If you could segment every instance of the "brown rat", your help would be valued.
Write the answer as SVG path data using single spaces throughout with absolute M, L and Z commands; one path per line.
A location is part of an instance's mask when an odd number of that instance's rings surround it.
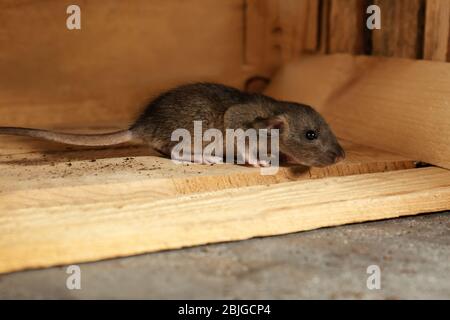
M 127 130 L 104 134 L 85 135 L 58 133 L 44 130 L 23 128 L 0 127 L 0 134 L 20 135 L 34 137 L 73 145 L 94 146 L 104 146 L 118 144 L 138 139 L 164 154 L 170 156 L 172 148 L 179 142 L 171 141 L 171 133 L 180 128 L 188 129 L 193 135 L 193 121 L 198 120 L 202 121 L 203 131 L 214 128 L 224 132 L 227 128 L 231 129 L 266 128 L 271 129 L 275 128 L 280 130 L 279 148 L 282 156 L 289 161 L 308 166 L 323 166 L 330 165 L 344 158 L 344 151 L 326 122 L 321 115 L 309 106 L 292 102 L 279 101 L 263 95 L 246 93 L 224 85 L 209 83 L 197 83 L 177 87 L 162 94 L 151 102 L 132 126 Z

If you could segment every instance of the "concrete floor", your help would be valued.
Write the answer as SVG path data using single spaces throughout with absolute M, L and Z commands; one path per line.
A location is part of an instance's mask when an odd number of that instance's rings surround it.
M 67 290 L 66 285 L 66 268 L 62 267 L 14 273 L 0 276 L 0 298 L 29 298 L 36 299 L 49 298 L 78 299 L 116 298 L 207 299 L 337 299 L 408 299 L 425 298 L 450 299 L 450 212 L 330 228 L 281 236 L 230 243 L 217 244 L 92 263 L 81 264 L 82 290 Z M 367 290 L 367 266 L 376 264 L 381 268 L 381 290 Z

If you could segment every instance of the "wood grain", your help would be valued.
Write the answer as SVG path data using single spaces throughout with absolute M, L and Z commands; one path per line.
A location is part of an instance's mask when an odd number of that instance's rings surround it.
M 333 0 L 331 3 L 329 19 L 329 27 L 328 48 L 327 52 L 332 53 L 344 53 L 361 54 L 365 52 L 365 8 L 365 1 L 359 0 Z
M 268 94 L 278 98 L 311 104 L 323 113 L 339 137 L 364 145 L 368 145 L 450 169 L 450 65 L 446 63 L 402 59 L 341 55 L 302 58 L 299 62 L 285 66 L 275 78 L 267 89 Z
M 347 153 L 346 161 L 327 168 L 282 167 L 275 176 L 262 176 L 259 169 L 229 165 L 174 165 L 170 160 L 145 154 L 152 154 L 148 149 L 134 145 L 111 149 L 85 148 L 68 148 L 63 145 L 21 137 L 0 136 L 0 147 L 2 153 L 0 160 L 0 272 L 10 272 L 24 269 L 88 261 L 218 241 L 237 240 L 268 232 L 283 233 L 282 228 L 268 229 L 264 211 L 272 208 L 260 202 L 261 217 L 256 219 L 262 224 L 251 231 L 246 226 L 252 217 L 246 216 L 247 208 L 228 207 L 228 203 L 235 204 L 246 202 L 234 197 L 245 193 L 252 202 L 279 183 L 307 181 L 319 178 L 415 168 L 413 161 L 395 154 L 380 151 L 376 149 L 342 141 Z M 230 220 L 222 222 L 215 221 L 215 213 L 222 215 L 223 211 L 212 213 L 211 227 L 203 223 L 199 217 L 203 215 L 198 209 L 209 207 L 200 199 L 217 199 L 217 205 L 230 214 Z M 204 228 L 218 228 L 217 232 L 209 235 L 200 230 Z M 181 215 L 164 214 L 165 210 L 180 211 Z M 161 231 L 160 236 L 153 231 L 154 226 Z M 185 233 L 188 229 L 193 231 L 192 237 Z M 248 190 L 259 185 L 262 189 Z M 235 230 L 227 235 L 228 228 Z M 141 224 L 141 228 L 135 228 L 135 224 Z M 134 211 L 135 217 L 129 216 Z
M 82 11 L 82 31 L 65 30 L 65 8 L 72 2 L 51 0 L 39 4 L 23 0 L 5 0 L 0 5 L 0 89 L 0 125 L 18 125 L 87 132 L 108 131 L 126 126 L 152 96 L 176 84 L 195 81 L 217 81 L 241 88 L 248 77 L 256 75 L 271 76 L 282 63 L 286 64 L 276 76 L 267 91 L 272 96 L 312 104 L 323 113 L 340 137 L 347 154 L 346 161 L 326 168 L 282 167 L 274 176 L 262 176 L 259 169 L 229 165 L 175 165 L 144 146 L 126 145 L 109 148 L 77 148 L 19 137 L 0 136 L 0 273 L 71 263 L 76 263 L 215 242 L 236 240 L 450 209 L 450 171 L 434 167 L 415 169 L 415 159 L 450 168 L 450 69 L 449 64 L 343 55 L 301 57 L 301 62 L 293 62 L 305 51 L 362 53 L 360 19 L 360 0 L 246 0 L 214 1 L 204 0 L 136 1 L 131 4 L 110 0 L 98 4 L 85 0 L 78 1 Z M 405 57 L 428 57 L 442 61 L 446 11 L 441 1 L 427 1 L 426 46 L 422 48 L 424 0 L 375 0 L 382 8 L 382 30 L 372 32 L 375 54 Z
M 158 157 L 147 148 L 136 146 L 125 146 L 115 149 L 75 149 L 67 150 L 61 145 L 16 137 L 4 137 L 0 138 L 0 146 L 4 154 L 0 156 L 0 211 L 30 207 L 46 207 L 56 205 L 74 205 L 91 202 L 106 202 L 115 197 L 132 198 L 135 194 L 146 193 L 149 200 L 178 195 L 257 185 L 273 184 L 282 182 L 329 177 L 407 169 L 415 167 L 414 161 L 388 152 L 381 152 L 375 149 L 342 141 L 347 154 L 346 160 L 336 165 L 325 168 L 307 168 L 299 166 L 282 166 L 276 175 L 261 175 L 260 169 L 231 165 L 217 165 L 213 166 L 195 165 L 175 165 L 169 159 Z
M 254 69 L 243 68 L 243 11 L 242 0 L 213 1 L 207 0 L 166 0 L 138 0 L 127 3 L 116 0 L 105 0 L 100 2 L 84 0 L 76 1 L 81 8 L 82 30 L 67 30 L 66 25 L 66 8 L 74 1 L 62 0 L 49 0 L 38 2 L 22 0 L 0 1 L 0 125 L 45 126 L 77 127 L 119 121 L 131 121 L 150 99 L 161 92 L 181 83 L 197 81 L 216 81 L 242 88 L 245 80 L 256 72 Z
M 65 0 L 50 0 L 39 3 L 21 0 L 15 1 L 8 0 L 0 2 L 0 48 L 0 125 L 9 126 L 59 127 L 91 125 L 124 121 L 131 122 L 152 98 L 161 92 L 182 83 L 198 81 L 215 81 L 241 88 L 249 77 L 257 75 L 271 76 L 282 62 L 296 57 L 305 50 L 314 51 L 317 46 L 318 0 L 234 0 L 220 1 L 198 0 L 187 1 L 177 0 L 160 1 L 156 0 L 138 0 L 130 4 L 115 0 L 105 0 L 100 3 L 84 0 L 77 2 L 81 9 L 81 30 L 66 30 L 66 9 L 72 2 Z
M 372 30 L 372 54 L 390 57 L 409 58 L 422 58 L 424 12 L 425 4 L 424 0 L 374 0 L 374 4 L 378 5 L 381 10 L 381 30 Z
M 245 21 L 245 53 L 244 51 L 245 62 L 247 66 L 256 66 L 256 70 L 263 71 L 262 75 L 270 77 L 281 64 L 296 58 L 305 51 L 314 52 L 318 46 L 318 18 L 319 0 L 246 0 Z
M 278 10 L 278 1 L 274 0 L 247 0 L 244 2 L 245 6 L 244 19 L 245 23 L 244 28 L 245 35 L 244 40 L 244 63 L 246 66 L 260 68 L 264 69 L 262 76 L 267 76 L 273 72 L 279 63 L 280 59 L 280 51 L 276 44 L 278 40 L 274 31 L 276 27 Z
M 446 0 L 427 0 L 426 5 L 425 33 L 424 42 L 424 59 L 440 61 L 446 61 L 449 42 L 450 20 L 450 1 Z
M 331 0 L 321 0 L 319 7 L 319 18 L 320 16 L 319 23 L 319 52 L 323 54 L 329 53 L 329 49 L 328 44 L 329 46 L 330 26 L 330 18 L 331 4 Z
M 303 52 L 307 52 L 312 53 L 316 52 L 319 48 L 319 35 L 320 11 L 319 13 L 320 5 L 320 0 L 307 0 L 307 4 L 305 17 L 307 21 L 306 20 L 305 32 L 306 34 L 305 39 L 304 48 Z
M 316 47 L 317 36 L 316 35 L 317 30 L 318 0 L 306 0 L 302 1 L 292 0 L 281 0 L 279 5 L 280 9 L 278 21 L 280 33 L 281 63 L 287 62 L 299 57 L 302 52 L 309 51 L 314 51 Z
M 155 200 L 149 198 L 144 192 L 125 199 L 120 194 L 106 202 L 92 202 L 69 206 L 56 204 L 45 208 L 30 206 L 26 208 L 0 211 L 0 272 L 10 272 L 18 270 L 72 263 L 76 263 L 215 242 L 247 239 L 253 237 L 280 234 L 336 225 L 396 217 L 413 214 L 448 209 L 450 205 L 450 171 L 437 168 L 424 168 L 382 173 L 285 183 L 269 186 L 258 186 Z

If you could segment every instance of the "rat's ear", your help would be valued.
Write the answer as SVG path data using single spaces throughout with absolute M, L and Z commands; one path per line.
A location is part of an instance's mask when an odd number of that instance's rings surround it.
M 275 116 L 270 117 L 266 118 L 263 118 L 259 117 L 255 119 L 253 123 L 253 127 L 256 129 L 279 129 L 280 131 L 285 127 L 287 123 L 286 118 L 282 115 L 277 115 Z

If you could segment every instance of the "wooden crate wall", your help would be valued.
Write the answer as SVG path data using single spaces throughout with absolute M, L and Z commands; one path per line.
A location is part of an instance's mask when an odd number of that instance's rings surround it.
M 359 54 L 445 61 L 448 55 L 448 1 L 400 0 L 383 1 L 333 0 L 152 0 L 127 2 L 116 0 L 95 1 L 79 0 L 85 21 L 83 32 L 68 32 L 64 27 L 65 9 L 71 2 L 63 0 L 32 1 L 2 0 L 0 5 L 0 125 L 23 125 L 94 131 L 119 126 L 131 118 L 145 99 L 177 83 L 200 80 L 216 81 L 241 87 L 253 76 L 271 77 L 276 74 L 267 92 L 279 97 L 310 103 L 330 118 L 343 143 L 347 153 L 346 160 L 328 168 L 282 167 L 276 176 L 262 176 L 258 169 L 239 166 L 176 166 L 168 159 L 152 156 L 146 146 L 119 146 L 112 148 L 74 148 L 23 137 L 0 136 L 0 273 L 33 268 L 84 262 L 215 242 L 236 240 L 450 209 L 450 171 L 438 167 L 415 168 L 415 159 L 449 168 L 449 135 L 448 110 L 442 101 L 449 101 L 450 65 L 446 63 L 385 58 L 353 56 Z M 364 28 L 365 8 L 376 1 L 382 8 L 382 30 L 369 31 Z M 330 54 L 299 58 L 304 53 L 323 53 Z M 399 114 L 410 115 L 398 122 Z M 373 87 L 382 94 L 372 95 Z M 377 127 L 387 124 L 390 130 Z
M 243 88 L 247 80 L 255 76 L 271 77 L 282 63 L 297 57 L 304 52 L 316 52 L 318 47 L 319 0 L 188 0 L 138 0 L 130 2 L 115 0 L 96 1 L 80 0 L 75 3 L 81 7 L 81 30 L 67 30 L 65 23 L 67 18 L 66 9 L 74 1 L 64 0 L 50 0 L 43 2 L 20 0 L 2 0 L 0 6 L 0 125 L 28 126 L 61 129 L 87 126 L 94 129 L 103 126 L 120 126 L 133 120 L 148 100 L 160 92 L 178 84 L 197 81 L 213 81 Z
M 327 54 L 340 53 L 360 54 L 391 57 L 434 60 L 439 61 L 450 61 L 450 32 L 450 1 L 446 0 L 302 0 L 298 1 L 272 0 L 247 0 L 252 8 L 269 8 L 265 10 L 249 10 L 248 15 L 258 15 L 259 19 L 272 25 L 272 33 L 269 38 L 273 47 L 278 48 L 278 52 L 266 50 L 266 54 L 279 55 L 273 59 L 279 64 L 284 62 L 288 59 L 297 58 L 300 53 L 318 52 Z M 366 27 L 366 20 L 369 15 L 366 11 L 367 7 L 374 4 L 381 8 L 382 29 L 370 31 Z M 290 15 L 280 15 L 280 12 L 290 12 Z M 248 30 L 256 26 L 249 24 Z M 265 18 L 260 17 L 265 14 Z
M 65 28 L 66 10 L 71 1 L 51 0 L 40 2 L 20 0 L 5 0 L 0 2 L 0 125 L 24 125 L 50 128 L 116 126 L 132 121 L 144 104 L 157 93 L 180 83 L 196 81 L 215 81 L 243 88 L 248 79 L 258 76 L 270 78 L 280 66 L 304 53 L 351 53 L 444 61 L 449 59 L 449 0 L 238 0 L 216 1 L 203 0 L 135 1 L 130 3 L 114 0 L 97 1 L 81 0 L 77 2 L 82 11 L 82 30 L 70 31 Z M 378 4 L 382 10 L 382 30 L 369 31 L 364 27 L 367 16 L 365 10 L 369 4 Z
M 449 39 L 450 21 L 450 1 L 446 0 L 322 0 L 318 2 L 321 9 L 320 15 L 321 25 L 317 28 L 321 29 L 320 38 L 320 51 L 324 53 L 345 53 L 416 59 L 423 59 L 441 61 L 450 61 Z M 365 27 L 367 17 L 366 8 L 373 3 L 381 8 L 381 29 L 370 31 Z

